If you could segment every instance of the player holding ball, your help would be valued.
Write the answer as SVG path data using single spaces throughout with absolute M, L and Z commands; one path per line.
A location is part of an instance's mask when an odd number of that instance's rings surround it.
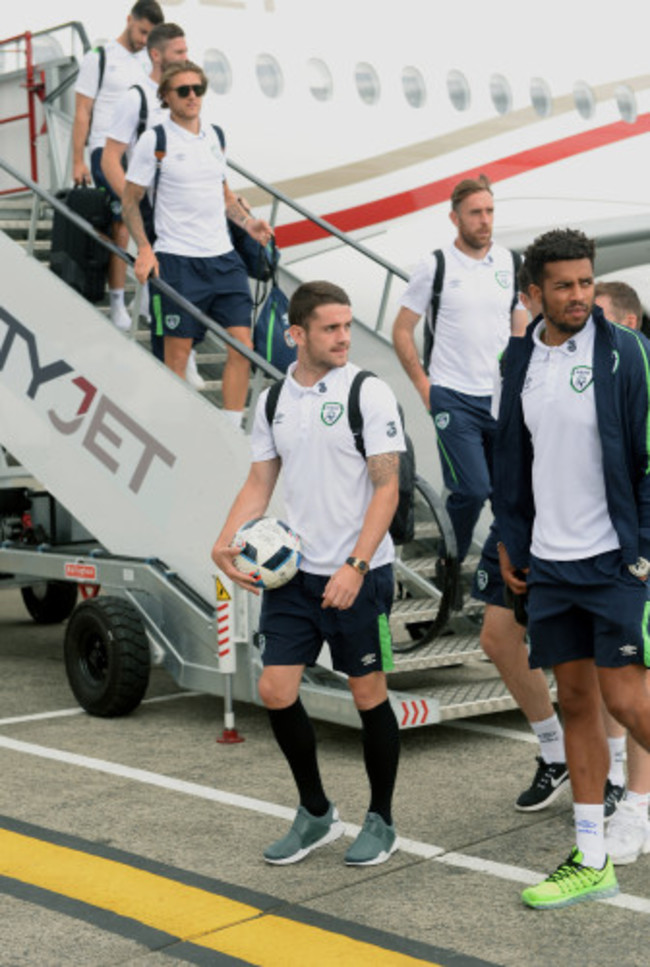
M 336 808 L 324 791 L 318 766 L 314 730 L 298 694 L 304 667 L 315 664 L 324 642 L 329 644 L 334 668 L 345 673 L 362 722 L 363 755 L 370 786 L 370 805 L 361 831 L 344 856 L 347 865 L 372 865 L 385 862 L 397 847 L 391 809 L 399 755 L 399 727 L 388 699 L 385 673 L 393 667 L 388 619 L 392 603 L 394 547 L 388 531 L 398 503 L 399 454 L 406 447 L 397 405 L 390 387 L 374 376 L 363 381 L 360 398 L 366 459 L 358 451 L 347 418 L 349 388 L 359 368 L 348 361 L 352 315 L 348 294 L 332 283 L 318 281 L 301 284 L 289 304 L 290 333 L 297 346 L 297 358 L 283 383 L 271 422 L 267 408 L 268 389 L 258 399 L 252 436 L 252 465 L 212 551 L 213 560 L 228 578 L 247 590 L 257 592 L 260 579 L 239 571 L 233 562 L 242 548 L 230 544 L 240 526 L 264 515 L 282 469 L 287 525 L 301 538 L 302 556 L 298 572 L 287 584 L 263 593 L 259 632 L 263 666 L 258 688 L 277 741 L 290 766 L 301 800 L 291 831 L 264 851 L 265 861 L 275 864 L 297 863 L 315 849 L 340 837 L 344 828 Z

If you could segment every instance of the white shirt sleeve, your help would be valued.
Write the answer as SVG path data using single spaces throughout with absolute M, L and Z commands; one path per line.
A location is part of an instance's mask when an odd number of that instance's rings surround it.
M 144 132 L 136 144 L 131 157 L 126 174 L 126 180 L 142 187 L 148 187 L 153 184 L 156 169 L 155 146 L 155 132 L 151 129 Z
M 117 102 L 107 137 L 126 145 L 130 144 L 138 125 L 141 101 L 139 91 L 130 88 Z
M 97 96 L 99 84 L 99 53 L 95 50 L 91 50 L 83 58 L 75 86 L 75 91 L 94 100 Z
M 272 460 L 278 456 L 273 433 L 266 415 L 266 401 L 269 390 L 266 390 L 259 395 L 251 436 L 251 442 L 252 462 L 258 462 Z
M 390 387 L 379 378 L 369 377 L 362 384 L 359 402 L 363 418 L 363 435 L 366 457 L 391 452 L 400 452 L 406 449 L 403 430 L 396 399 Z
M 431 302 L 433 282 L 437 260 L 435 256 L 431 254 L 422 259 L 416 267 L 411 276 L 406 290 L 401 298 L 401 305 L 421 316 L 425 314 Z

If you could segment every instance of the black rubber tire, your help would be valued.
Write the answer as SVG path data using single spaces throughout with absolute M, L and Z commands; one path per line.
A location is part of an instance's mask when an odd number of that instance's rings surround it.
M 78 587 L 76 583 L 63 581 L 52 581 L 48 582 L 40 582 L 32 586 L 21 587 L 21 594 L 26 608 L 30 615 L 37 624 L 53 624 L 62 622 L 70 616 L 76 606 L 78 593 Z
M 416 533 L 413 540 L 401 546 L 400 553 L 405 562 L 422 556 L 438 558 L 435 572 L 426 576 L 438 589 L 440 596 L 436 614 L 432 620 L 415 621 L 407 625 L 409 640 L 393 641 L 393 652 L 398 653 L 407 653 L 415 651 L 432 641 L 446 627 L 457 586 L 459 570 L 456 554 L 456 543 L 452 525 L 442 500 L 426 480 L 416 474 L 415 487 L 415 501 Z M 396 583 L 396 600 L 412 597 L 410 590 L 398 579 Z M 418 525 L 424 527 L 424 535 L 420 537 Z
M 101 597 L 82 602 L 74 611 L 67 625 L 64 643 L 64 653 L 67 676 L 72 691 L 80 705 L 90 714 L 102 717 L 113 717 L 128 714 L 139 705 L 147 689 L 150 671 L 150 650 L 142 622 L 137 611 L 129 602 L 117 597 Z

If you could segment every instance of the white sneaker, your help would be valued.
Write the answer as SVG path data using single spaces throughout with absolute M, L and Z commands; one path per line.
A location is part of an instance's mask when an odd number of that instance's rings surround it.
M 650 827 L 645 810 L 640 810 L 626 800 L 622 800 L 609 821 L 605 837 L 605 844 L 606 850 L 615 865 L 621 865 L 633 863 L 643 854 L 650 852 Z
M 188 358 L 185 376 L 189 385 L 198 390 L 201 390 L 205 388 L 206 384 L 198 371 L 195 351 L 192 350 Z
M 114 326 L 122 331 L 129 331 L 132 326 L 132 319 L 123 303 L 117 303 L 110 308 L 110 319 Z

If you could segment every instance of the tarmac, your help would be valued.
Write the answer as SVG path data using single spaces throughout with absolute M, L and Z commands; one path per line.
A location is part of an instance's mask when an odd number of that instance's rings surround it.
M 447 967 L 577 965 L 581 967 L 640 967 L 650 962 L 650 856 L 618 870 L 620 896 L 554 911 L 534 912 L 521 904 L 520 891 L 555 868 L 574 844 L 569 790 L 543 812 L 519 814 L 512 804 L 534 775 L 536 746 L 521 714 L 510 712 L 404 732 L 394 811 L 401 849 L 385 864 L 365 869 L 345 867 L 343 854 L 368 805 L 358 730 L 320 722 L 316 724 L 324 783 L 348 827 L 345 836 L 290 867 L 270 867 L 262 860 L 263 847 L 286 832 L 296 804 L 292 780 L 271 736 L 263 709 L 236 704 L 236 729 L 245 742 L 222 745 L 223 702 L 215 697 L 181 692 L 163 669 L 154 668 L 146 700 L 129 717 L 110 719 L 91 718 L 76 706 L 67 682 L 62 650 L 63 625 L 36 626 L 27 614 L 17 589 L 0 592 L 0 967 L 161 967 L 172 962 L 217 965 L 396 967 L 425 963 Z

